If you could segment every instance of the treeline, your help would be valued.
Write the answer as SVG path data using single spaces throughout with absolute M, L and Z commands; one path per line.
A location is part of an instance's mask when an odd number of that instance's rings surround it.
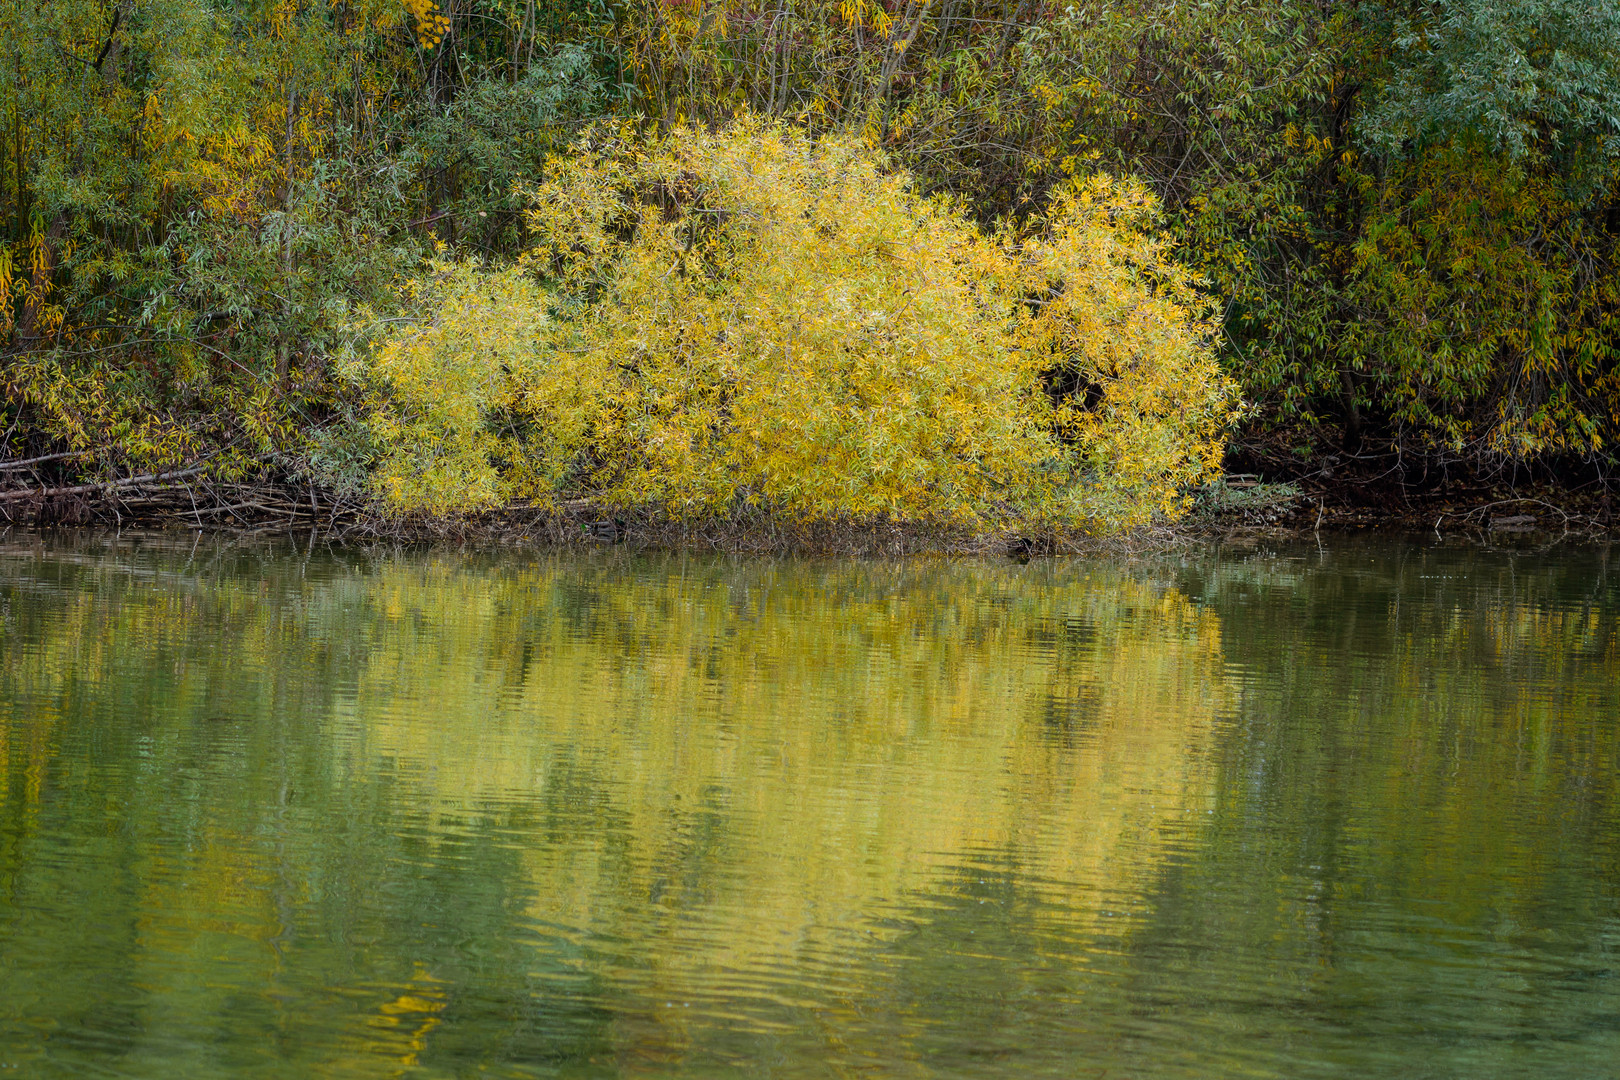
M 52 457 L 42 482 L 199 467 L 234 478 L 270 469 L 410 512 L 576 497 L 690 513 L 757 512 L 1106 525 L 1177 513 L 1180 491 L 1210 475 L 1220 438 L 1278 475 L 1344 459 L 1417 485 L 1509 466 L 1602 476 L 1620 432 L 1616 243 L 1620 228 L 1620 5 L 1611 0 L 1055 4 L 1041 0 L 553 0 L 0 0 L 9 43 L 0 55 L 5 457 Z M 805 310 L 827 311 L 835 293 L 851 304 L 845 331 L 793 361 Z M 735 147 L 751 131 L 784 188 L 749 188 L 758 163 Z M 784 243 L 824 241 L 830 259 L 788 260 Z M 969 334 L 955 361 L 938 344 L 950 324 Z M 819 409 L 832 426 L 787 423 L 789 409 Z M 1119 329 L 1155 302 L 1158 331 Z M 823 390 L 788 403 L 768 382 Z M 850 468 L 812 483 L 805 471 L 840 460 Z M 1228 377 L 1248 404 L 1235 427 Z M 1065 266 L 1037 266 L 1067 242 Z

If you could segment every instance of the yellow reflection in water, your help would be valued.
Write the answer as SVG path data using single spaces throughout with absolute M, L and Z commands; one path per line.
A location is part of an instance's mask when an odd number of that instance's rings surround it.
M 384 762 L 454 830 L 455 823 L 497 807 L 541 800 L 561 761 L 586 765 L 605 796 L 589 810 L 594 827 L 522 854 L 534 884 L 529 915 L 541 924 L 603 933 L 642 919 L 649 903 L 672 913 L 640 942 L 640 968 L 623 974 L 651 997 L 685 1002 L 712 992 L 717 979 L 768 997 L 789 993 L 783 974 L 808 958 L 837 955 L 851 934 L 893 934 L 864 916 L 923 893 L 982 852 L 1017 861 L 1028 878 L 1057 893 L 1074 934 L 1103 908 L 1143 894 L 1156 865 L 1213 797 L 1209 745 L 1227 697 L 1216 616 L 1193 607 L 1181 592 L 1114 571 L 959 564 L 668 567 L 637 577 L 589 577 L 543 562 L 521 570 L 472 575 L 452 564 L 386 568 L 370 587 L 382 620 L 350 711 L 366 748 L 365 770 Z
M 989 1018 L 961 1042 L 1062 1035 L 1060 1076 L 1086 1061 L 1197 1053 L 1205 1036 L 1227 1053 L 1338 1045 L 1369 1076 L 1387 1038 L 1355 1039 L 1358 1023 L 1500 1022 L 1501 1002 L 1606 1015 L 1607 959 L 1526 990 L 1499 960 L 1516 949 L 1528 968 L 1540 940 L 1598 941 L 1615 872 L 1620 621 L 1583 562 L 1549 563 L 1539 579 L 1504 561 L 1401 550 L 1340 567 L 1234 560 L 1172 572 L 1091 564 L 731 562 L 672 558 L 345 556 L 30 553 L 0 581 L 0 858 L 0 1062 L 113 1060 L 128 1075 L 440 1076 L 482 1065 L 564 1060 L 633 1074 L 790 1046 L 805 1071 L 926 1072 L 904 1040 Z M 1168 1019 L 1154 1028 L 1121 986 L 1157 995 Z M 972 906 L 1006 901 L 1006 919 L 975 921 Z M 1281 1022 L 1313 1034 L 1265 1042 Z

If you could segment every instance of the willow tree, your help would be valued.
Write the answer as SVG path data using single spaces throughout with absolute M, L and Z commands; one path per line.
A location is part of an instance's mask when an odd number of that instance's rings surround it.
M 1154 203 L 1141 188 L 1097 178 L 1070 185 L 1029 228 L 982 231 L 948 201 L 925 197 L 855 138 L 811 140 L 785 124 L 742 119 L 716 132 L 681 127 L 662 137 L 610 126 L 593 129 L 532 193 L 531 229 L 539 242 L 527 266 L 481 276 L 448 266 L 412 289 L 418 318 L 391 325 L 369 356 L 382 496 L 399 511 L 472 509 L 505 498 L 584 497 L 687 519 L 760 515 L 794 521 L 904 520 L 997 529 L 1034 524 L 1107 530 L 1179 514 L 1186 490 L 1217 468 L 1236 396 L 1218 370 L 1201 302 L 1154 232 Z M 518 283 L 530 273 L 545 281 L 547 314 L 538 295 Z

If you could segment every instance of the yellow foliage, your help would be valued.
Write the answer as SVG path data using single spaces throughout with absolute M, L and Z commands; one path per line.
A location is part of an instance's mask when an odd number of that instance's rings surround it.
M 438 45 L 450 28 L 449 20 L 440 10 L 434 0 L 402 0 L 402 4 L 414 19 L 417 41 L 422 48 L 432 48 Z
M 546 320 L 544 298 L 521 267 L 485 273 L 477 263 L 434 263 L 426 279 L 408 284 L 402 299 L 421 318 L 390 334 L 370 356 L 372 375 L 383 392 L 373 403 L 370 423 L 373 436 L 388 449 L 373 477 L 383 503 L 397 510 L 441 514 L 487 508 L 507 500 L 521 476 L 540 475 L 542 492 L 555 489 L 559 478 L 547 473 L 545 449 L 529 453 L 515 442 L 512 428 L 520 414 L 546 422 L 547 445 L 568 464 L 574 443 L 563 432 L 589 415 L 571 391 L 583 384 L 571 378 L 568 363 L 541 364 L 540 337 Z M 495 462 L 521 460 L 522 468 L 503 474 Z M 547 410 L 548 391 L 555 393 L 557 407 Z
M 1057 428 L 1081 453 L 1084 481 L 1061 491 L 1059 521 L 1103 520 L 1122 527 L 1143 524 L 1155 514 L 1174 519 L 1187 507 L 1185 488 L 1219 472 L 1226 433 L 1241 413 L 1236 389 L 1218 368 L 1209 344 L 1212 335 L 1191 277 L 1170 256 L 1167 244 L 1151 232 L 1157 205 L 1144 187 L 1092 176 L 1054 194 L 1041 232 L 1023 244 L 1016 267 L 1022 276 L 1022 294 L 1041 298 L 1040 316 L 1030 319 L 1015 347 L 1059 361 L 1047 374 L 1067 375 L 1093 391 L 1094 402 L 1073 394 L 1059 401 L 1054 418 Z
M 1056 196 L 1035 235 L 985 234 L 947 202 L 923 198 L 856 140 L 810 141 L 786 126 L 744 119 L 719 132 L 679 129 L 662 139 L 598 128 L 533 196 L 537 267 L 548 276 L 557 318 L 542 321 L 543 299 L 518 268 L 498 273 L 437 265 L 424 310 L 437 315 L 386 334 L 374 355 L 375 373 L 415 420 L 379 419 L 376 432 L 387 453 L 379 491 L 394 507 L 439 513 L 477 508 L 514 496 L 590 495 L 608 504 L 694 518 L 759 512 L 791 520 L 900 520 L 995 528 L 1024 524 L 1111 529 L 1179 513 L 1182 490 L 1213 470 L 1236 399 L 1217 369 L 1193 290 L 1149 233 L 1154 204 L 1140 187 L 1091 178 Z

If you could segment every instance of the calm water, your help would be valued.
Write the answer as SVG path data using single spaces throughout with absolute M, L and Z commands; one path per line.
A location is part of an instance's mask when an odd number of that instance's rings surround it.
M 1542 552 L 1347 540 L 1126 565 L 1104 563 L 752 561 L 628 554 L 385 554 L 10 534 L 0 546 L 0 1076 L 215 1077 L 1613 1077 L 1620 1076 L 1620 576 L 1603 547 Z

